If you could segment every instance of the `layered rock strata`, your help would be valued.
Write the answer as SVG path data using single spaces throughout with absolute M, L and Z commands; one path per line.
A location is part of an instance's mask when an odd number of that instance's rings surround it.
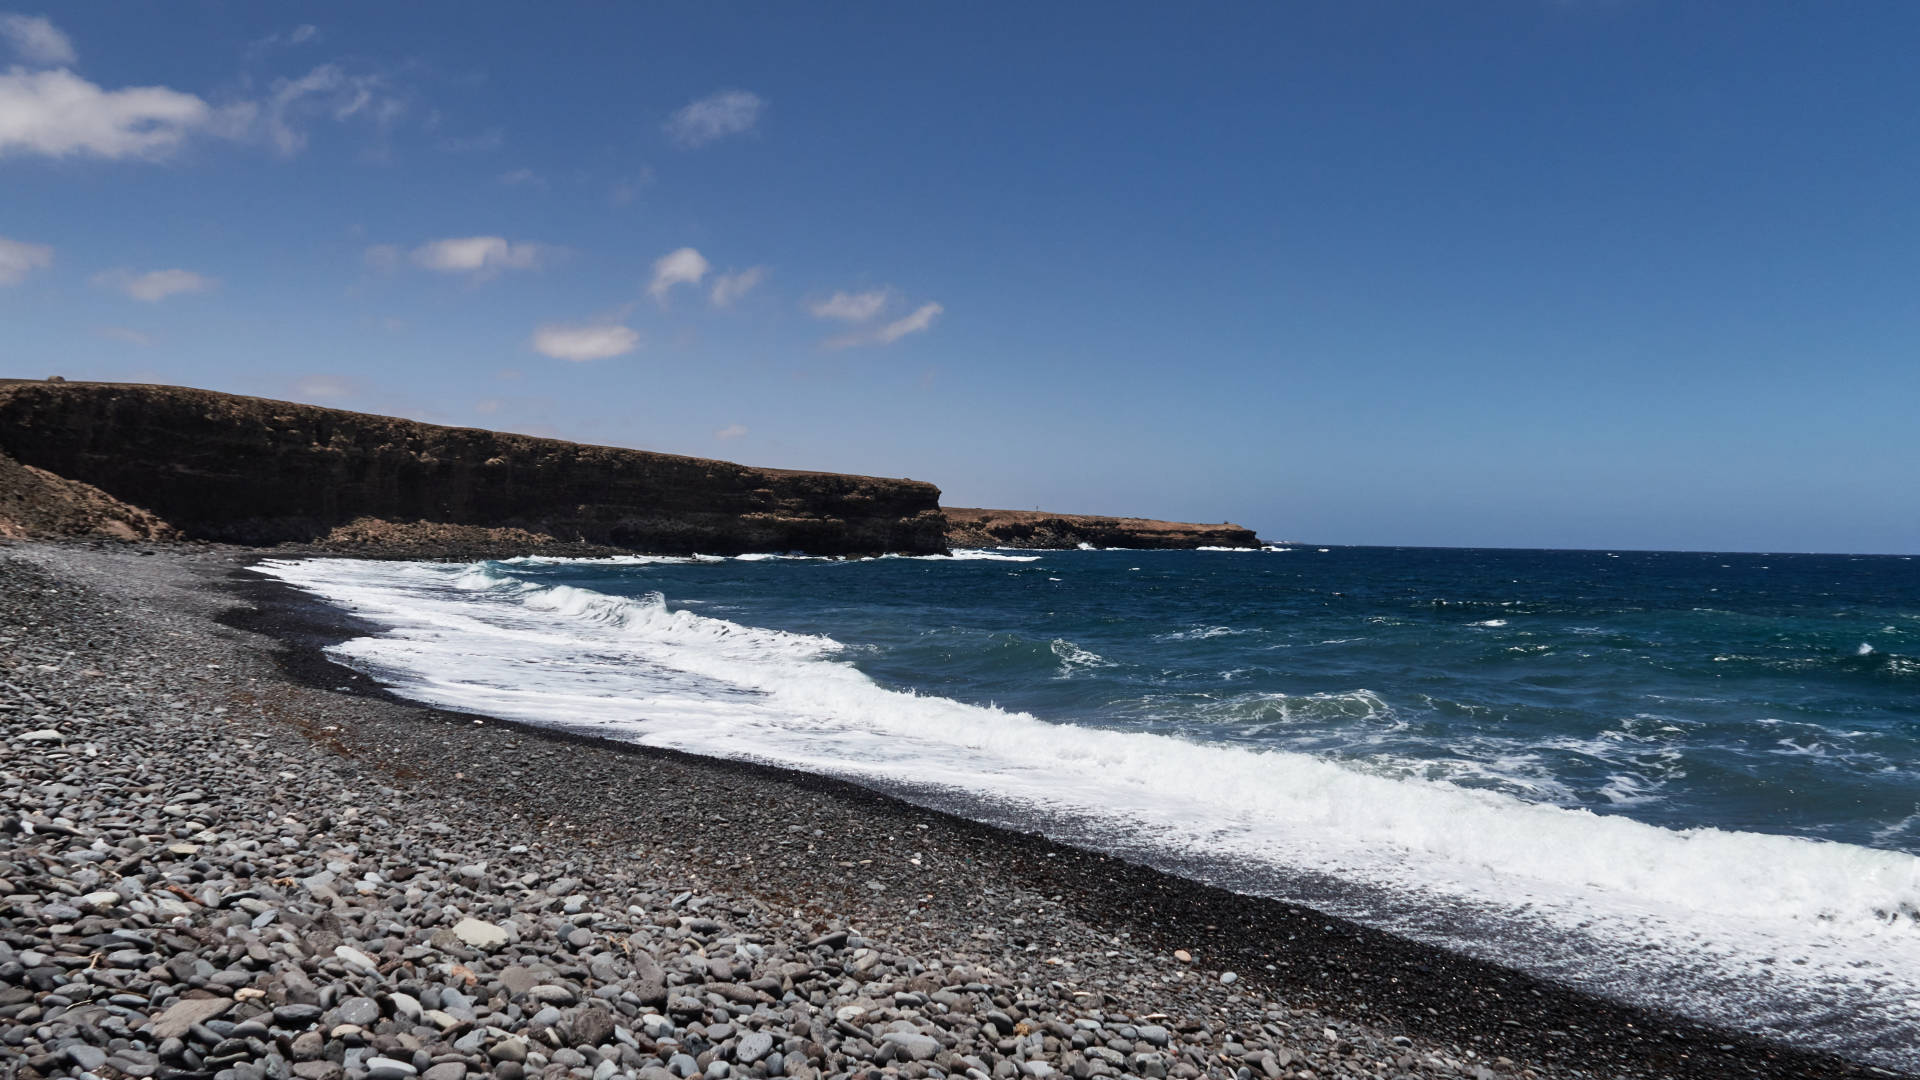
M 749 467 L 735 463 L 463 428 L 178 387 L 116 384 L 0 381 L 0 451 L 21 464 L 88 486 L 151 515 L 189 538 L 253 544 L 338 542 L 374 554 L 388 538 L 402 546 L 447 533 L 465 542 L 726 554 L 756 551 L 801 551 L 818 554 L 937 553 L 946 549 L 936 486 L 909 480 Z M 72 535 L 47 522 L 22 518 L 14 530 L 24 535 Z

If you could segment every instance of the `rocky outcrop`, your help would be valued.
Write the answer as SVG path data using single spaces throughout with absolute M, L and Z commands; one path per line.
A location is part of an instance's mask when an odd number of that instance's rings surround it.
M 144 509 L 126 503 L 90 485 L 22 464 L 0 453 L 0 539 L 83 538 L 140 541 L 175 539 L 178 534 L 171 526 Z
M 1061 514 L 1044 512 L 946 507 L 948 545 L 956 547 L 1074 548 L 1082 544 L 1103 548 L 1187 549 L 1211 546 L 1228 547 L 1259 547 L 1261 542 L 1253 531 L 1231 523 L 1201 524 L 1135 518 Z
M 298 404 L 166 386 L 0 381 L 0 454 L 153 514 L 187 537 L 247 544 L 328 542 L 375 555 L 389 539 L 400 546 L 445 534 L 524 550 L 530 545 L 673 552 L 799 551 L 821 554 L 944 552 L 944 523 L 934 485 L 907 480 L 747 467 L 734 463 L 438 425 Z

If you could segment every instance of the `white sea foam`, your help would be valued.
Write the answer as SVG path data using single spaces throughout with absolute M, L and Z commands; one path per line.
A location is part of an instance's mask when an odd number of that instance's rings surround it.
M 1027 554 L 1008 554 L 1000 551 L 976 549 L 954 549 L 949 555 L 903 556 L 898 557 L 931 560 L 968 561 L 1032 562 L 1039 560 L 1043 556 Z
M 1048 722 L 1029 715 L 882 688 L 851 665 L 833 639 L 749 627 L 672 608 L 660 595 L 625 599 L 577 588 L 532 585 L 483 568 L 344 560 L 268 561 L 261 568 L 390 629 L 332 647 L 331 654 L 412 700 L 714 756 L 763 761 L 876 784 L 954 807 L 1026 807 L 1027 820 L 1086 824 L 1077 837 L 1140 858 L 1239 868 L 1232 880 L 1282 896 L 1331 877 L 1349 892 L 1305 894 L 1327 908 L 1596 989 L 1902 1065 L 1920 1064 L 1913 1010 L 1902 1003 L 1920 998 L 1920 860 L 1905 853 L 1802 838 L 1706 828 L 1674 830 L 1403 774 L 1387 775 L 1303 754 Z M 1065 669 L 1093 654 L 1063 641 L 1054 645 Z M 1632 781 L 1611 793 L 1633 799 Z
M 879 559 L 914 559 L 918 560 L 1030 562 L 1039 560 L 1039 555 L 1013 555 L 998 551 L 978 549 L 954 549 L 949 554 L 857 556 L 811 555 L 785 552 L 747 553 L 730 557 L 732 561 L 743 562 L 796 561 L 805 562 L 861 562 Z M 506 565 L 601 565 L 605 566 L 716 563 L 729 561 L 729 557 L 702 554 L 680 556 L 636 554 L 598 557 L 523 556 L 499 560 Z
M 519 556 L 500 561 L 510 565 L 609 565 L 691 564 L 698 560 L 697 556 L 636 555 L 597 557 Z
M 1246 632 L 1225 626 L 1214 625 L 1197 627 L 1155 635 L 1155 640 L 1170 641 L 1203 640 L 1226 636 L 1242 634 Z
M 1093 652 L 1064 639 L 1054 639 L 1050 644 L 1050 649 L 1060 661 L 1058 677 L 1063 678 L 1071 677 L 1077 670 L 1104 667 L 1115 667 L 1115 663 Z

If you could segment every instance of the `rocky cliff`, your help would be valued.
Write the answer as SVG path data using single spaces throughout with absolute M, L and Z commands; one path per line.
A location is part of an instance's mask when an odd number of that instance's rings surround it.
M 18 462 L 0 454 L 0 539 L 26 539 L 46 537 L 92 538 L 131 541 L 168 540 L 177 538 L 176 530 L 147 511 L 117 499 L 96 488 Z
M 946 550 L 937 487 L 916 481 L 747 467 L 726 462 L 462 428 L 177 387 L 94 383 L 0 381 L 0 452 L 37 472 L 10 471 L 27 495 L 82 491 L 48 485 L 59 479 L 96 488 L 122 519 L 143 510 L 158 519 L 133 531 L 151 537 L 167 526 L 188 537 L 248 544 L 321 543 L 374 553 L 427 554 L 433 550 L 560 547 L 728 554 L 755 551 L 803 551 L 822 554 L 935 553 Z M 33 533 L 32 522 L 16 514 L 15 533 Z M 38 532 L 56 531 L 42 512 Z
M 1085 544 L 1103 548 L 1189 549 L 1208 546 L 1233 547 L 1259 547 L 1261 542 L 1252 530 L 1230 523 L 1202 524 L 1119 517 L 1061 514 L 1043 512 L 947 507 L 947 544 L 959 547 L 1072 548 Z

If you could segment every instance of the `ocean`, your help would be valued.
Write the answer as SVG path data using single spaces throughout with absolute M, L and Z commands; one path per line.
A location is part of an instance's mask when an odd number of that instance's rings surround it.
M 960 551 L 951 556 L 840 560 L 785 556 L 513 560 L 464 565 L 324 559 L 267 561 L 261 569 L 383 628 L 332 647 L 331 656 L 410 700 L 537 725 L 838 776 L 976 819 L 1046 834 L 1243 891 L 1287 899 L 1625 1000 L 1903 1067 L 1920 1066 L 1920 560 L 1903 556 L 1293 547 L 1253 551 Z

